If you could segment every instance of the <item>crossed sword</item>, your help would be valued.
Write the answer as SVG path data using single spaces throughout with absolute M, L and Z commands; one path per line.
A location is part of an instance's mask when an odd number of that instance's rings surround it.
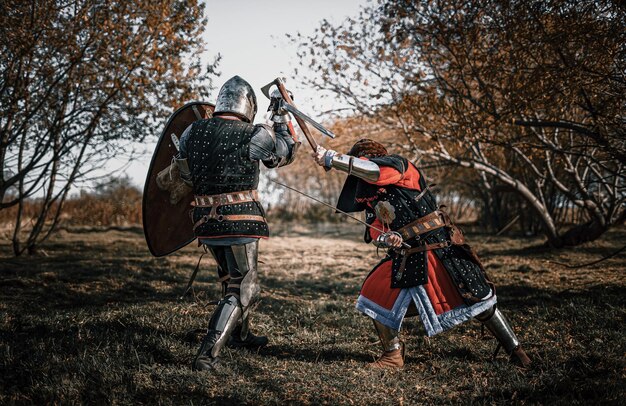
M 297 109 L 283 82 L 280 78 L 277 78 L 261 88 L 262 93 L 269 99 L 271 99 L 269 91 L 272 86 L 276 86 L 282 96 L 282 100 L 280 102 L 280 107 L 289 112 L 292 113 L 310 145 L 314 152 L 317 150 L 318 145 L 306 124 L 307 121 L 309 123 L 315 128 L 325 135 L 329 136 L 331 138 L 335 138 L 335 134 L 330 131 L 302 112 Z M 295 136 L 295 133 L 290 135 Z
M 282 97 L 279 107 L 289 112 L 293 115 L 306 138 L 313 151 L 317 151 L 318 144 L 311 134 L 306 124 L 307 122 L 323 134 L 331 138 L 335 138 L 335 134 L 296 108 L 281 78 L 277 78 L 261 88 L 262 93 L 269 99 L 271 99 L 269 91 L 272 86 L 276 86 Z M 370 224 L 336 207 L 299 190 L 275 180 L 269 180 L 280 186 L 293 191 L 332 209 L 364 225 L 381 233 L 386 233 L 384 230 Z M 406 248 L 410 248 L 409 244 L 403 242 L 402 246 Z

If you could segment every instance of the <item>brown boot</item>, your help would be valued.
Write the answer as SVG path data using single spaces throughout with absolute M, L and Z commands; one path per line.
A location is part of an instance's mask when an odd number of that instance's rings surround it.
M 404 343 L 401 343 L 401 348 L 399 349 L 384 352 L 377 360 L 373 362 L 368 364 L 368 368 L 376 368 L 380 369 L 385 368 L 401 368 L 404 366 L 404 362 L 405 348 Z
M 531 365 L 531 361 L 525 352 L 519 344 L 513 351 L 511 355 L 511 360 L 514 362 L 519 363 L 521 367 L 526 368 L 530 366 Z

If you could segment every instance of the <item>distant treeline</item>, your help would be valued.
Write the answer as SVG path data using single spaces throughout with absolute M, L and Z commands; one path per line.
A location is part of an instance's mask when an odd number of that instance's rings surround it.
M 505 231 L 509 234 L 536 234 L 540 232 L 540 223 L 516 196 L 505 188 L 492 188 L 493 195 L 484 197 L 485 190 L 474 189 L 459 181 L 454 181 L 455 177 L 441 168 L 427 168 L 423 172 L 437 176 L 428 181 L 441 181 L 433 187 L 439 202 L 458 223 L 481 227 L 486 231 L 497 232 L 510 225 Z M 325 173 L 308 161 L 308 157 L 301 153 L 300 159 L 291 169 L 285 168 L 277 172 L 264 172 L 259 189 L 270 222 L 304 222 L 309 223 L 346 221 L 344 216 L 337 214 L 331 209 L 298 194 L 281 188 L 269 179 L 276 179 L 297 187 L 303 191 L 334 205 L 341 189 L 345 175 L 337 172 Z M 101 227 L 142 225 L 142 192 L 126 178 L 112 178 L 89 191 L 83 190 L 65 201 L 62 208 L 58 227 Z M 583 221 L 584 212 L 567 205 L 558 206 L 558 196 L 554 196 L 555 210 L 559 210 L 559 225 L 566 226 Z M 0 222 L 6 238 L 11 238 L 8 234 L 13 228 L 17 207 L 0 211 Z M 24 222 L 35 221 L 41 202 L 32 198 L 24 206 L 22 217 Z
M 113 178 L 98 185 L 91 191 L 82 190 L 79 194 L 70 197 L 63 204 L 59 218 L 59 227 L 86 226 L 125 226 L 141 224 L 142 219 L 141 215 L 142 195 L 141 191 L 126 178 Z M 23 206 L 22 222 L 34 222 L 39 213 L 42 202 L 38 199 L 29 199 Z M 14 207 L 0 211 L 0 221 L 3 230 L 7 230 L 10 225 L 13 230 L 12 224 L 15 220 L 18 207 Z M 53 208 L 58 209 L 58 205 Z

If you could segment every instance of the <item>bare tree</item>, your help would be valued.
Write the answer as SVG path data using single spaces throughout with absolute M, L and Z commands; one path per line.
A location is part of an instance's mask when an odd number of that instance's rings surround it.
M 6 0 L 0 7 L 0 112 L 0 210 L 17 206 L 13 239 L 14 254 L 33 251 L 54 230 L 70 188 L 96 168 L 101 168 L 107 159 L 125 152 L 129 144 L 156 133 L 156 127 L 173 108 L 187 100 L 207 93 L 219 57 L 206 66 L 199 61 L 204 47 L 200 37 L 206 23 L 203 6 L 198 1 L 166 0 L 155 2 L 122 2 L 103 0 L 36 0 L 26 1 Z M 35 197 L 39 208 L 35 216 L 24 216 L 24 201 Z
M 489 191 L 495 178 L 498 186 L 514 192 L 541 223 L 549 242 L 554 246 L 573 245 L 596 238 L 613 225 L 622 224 L 626 218 L 626 132 L 623 113 L 626 90 L 626 14 L 622 6 L 610 1 L 557 0 L 542 2 L 491 0 L 383 1 L 378 5 L 363 9 L 359 16 L 336 26 L 324 21 L 313 37 L 294 37 L 300 44 L 302 63 L 317 72 L 309 81 L 313 86 L 342 98 L 356 113 L 375 117 L 378 125 L 371 128 L 370 135 L 384 134 L 394 140 L 398 148 L 411 152 L 414 158 L 427 157 L 477 171 L 480 175 L 475 187 Z M 564 231 L 558 222 L 560 214 L 572 208 L 584 214 L 573 228 Z

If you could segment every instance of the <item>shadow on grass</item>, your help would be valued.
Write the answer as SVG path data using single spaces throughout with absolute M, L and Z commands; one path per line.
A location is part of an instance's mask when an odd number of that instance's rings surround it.
M 497 295 L 501 302 L 506 303 L 506 308 L 522 310 L 533 307 L 544 306 L 572 305 L 578 302 L 588 305 L 597 305 L 601 306 L 606 303 L 626 305 L 626 298 L 623 287 L 610 284 L 598 284 L 581 289 L 572 290 L 568 289 L 550 288 L 539 288 L 527 285 L 516 284 L 514 285 L 501 285 L 497 287 Z
M 312 346 L 294 345 L 270 345 L 260 350 L 259 354 L 264 356 L 273 358 L 279 360 L 290 360 L 314 363 L 333 361 L 345 361 L 350 360 L 362 362 L 371 362 L 373 358 L 362 352 L 352 351 L 336 347 L 328 348 L 324 345 L 321 348 Z
M 294 280 L 288 268 L 262 275 L 262 300 L 253 317 L 263 334 L 269 334 L 271 344 L 257 353 L 242 352 L 225 356 L 226 378 L 190 372 L 189 363 L 198 346 L 198 339 L 187 337 L 190 327 L 205 327 L 210 308 L 200 301 L 177 302 L 192 266 L 189 258 L 153 259 L 138 242 L 91 243 L 87 240 L 74 244 L 57 243 L 45 247 L 50 256 L 0 260 L 0 403 L 116 403 L 299 403 L 313 403 L 323 395 L 327 403 L 372 403 L 375 398 L 391 405 L 404 393 L 406 403 L 443 404 L 460 399 L 467 403 L 503 403 L 511 399 L 525 403 L 554 403 L 617 402 L 622 386 L 624 343 L 621 324 L 626 306 L 626 294 L 614 268 L 610 284 L 590 275 L 587 284 L 569 284 L 569 277 L 584 272 L 564 274 L 565 280 L 546 272 L 509 273 L 496 269 L 498 279 L 508 282 L 497 286 L 499 300 L 536 364 L 534 368 L 519 375 L 507 362 L 502 352 L 494 364 L 488 362 L 496 342 L 479 340 L 477 323 L 469 323 L 435 338 L 423 347 L 413 333 L 402 332 L 410 345 L 405 372 L 378 376 L 359 370 L 379 352 L 370 323 L 353 308 L 362 278 L 351 272 L 336 273 L 320 270 L 314 278 Z M 201 278 L 196 290 L 205 290 L 208 282 Z M 405 324 L 420 327 L 415 318 Z M 334 397 L 338 389 L 346 398 Z M 463 378 L 470 383 L 457 384 Z

